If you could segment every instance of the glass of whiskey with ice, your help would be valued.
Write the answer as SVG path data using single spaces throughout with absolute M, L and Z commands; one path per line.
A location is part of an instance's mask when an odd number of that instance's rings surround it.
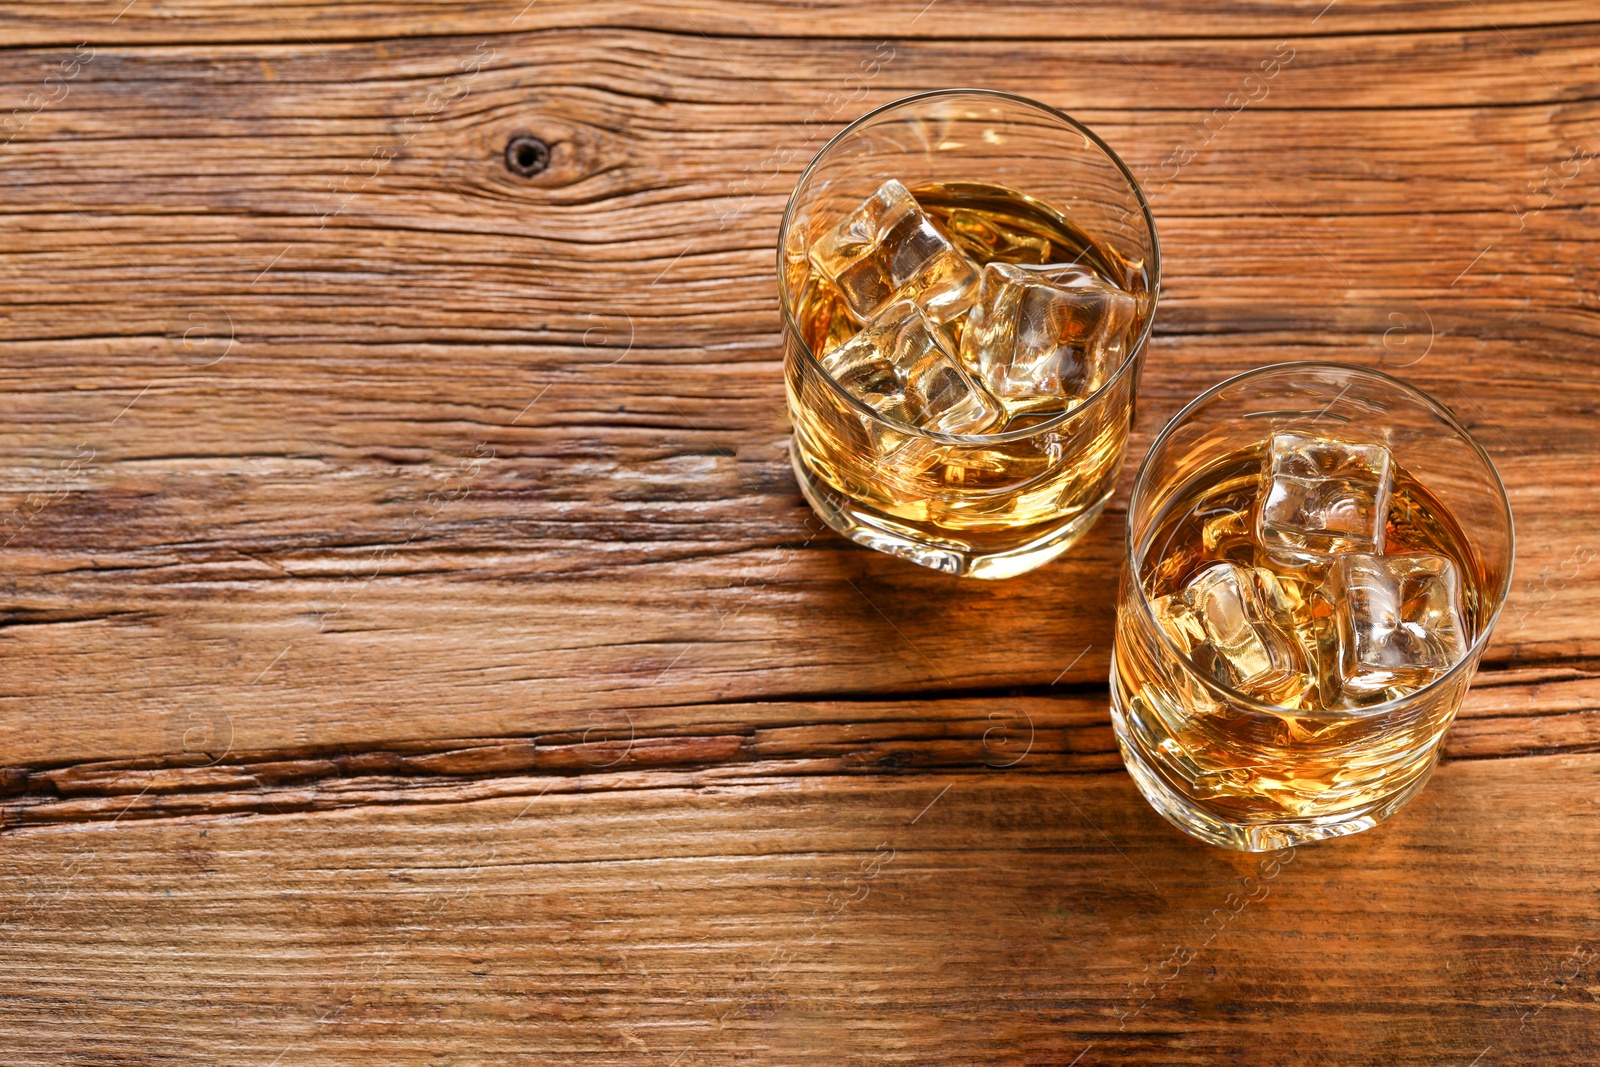
M 1514 539 L 1509 503 L 1491 459 L 1448 411 L 1422 392 L 1382 373 L 1334 364 L 1296 363 L 1263 368 L 1228 380 L 1193 401 L 1157 436 L 1132 490 L 1111 678 L 1113 723 L 1124 761 L 1142 793 L 1171 823 L 1212 844 L 1254 852 L 1367 830 L 1409 801 L 1426 783 L 1510 587 Z
M 1110 498 L 1127 443 L 1142 353 L 1149 334 L 1159 286 L 1159 249 L 1149 208 L 1125 164 L 1090 130 L 1045 105 L 999 92 L 949 89 L 906 98 L 866 114 L 829 142 L 802 175 L 789 202 L 779 239 L 779 285 L 784 318 L 786 387 L 793 426 L 791 457 L 799 484 L 817 514 L 837 531 L 862 544 L 941 571 L 979 578 L 1004 578 L 1030 570 L 1068 550 L 1093 524 Z

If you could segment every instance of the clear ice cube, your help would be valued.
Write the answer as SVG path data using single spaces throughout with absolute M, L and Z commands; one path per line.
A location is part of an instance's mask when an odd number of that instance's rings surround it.
M 1268 703 L 1293 707 L 1309 689 L 1312 681 L 1306 668 L 1303 650 L 1292 636 L 1291 623 L 1276 600 L 1276 588 L 1262 586 L 1271 575 L 1231 562 L 1216 562 L 1192 577 L 1180 593 L 1151 603 L 1158 622 L 1199 668 L 1226 685 Z
M 1002 416 L 1002 408 L 963 368 L 946 333 L 916 302 L 904 300 L 889 305 L 850 339 L 821 358 L 825 370 L 844 388 L 884 416 L 917 428 L 950 433 L 972 434 L 987 432 Z
M 1353 552 L 1381 553 L 1390 487 L 1390 454 L 1383 444 L 1355 443 L 1291 432 L 1278 432 L 1270 439 L 1264 473 L 1266 491 L 1259 514 L 1258 530 L 1261 543 L 1269 552 L 1297 557 L 1324 557 Z
M 903 184 L 891 178 L 835 228 L 822 236 L 808 252 L 812 263 L 843 295 L 851 315 L 864 324 L 892 301 L 909 298 L 918 302 L 935 322 L 947 323 L 969 308 L 979 271 L 932 222 Z
M 1378 696 L 1392 688 L 1415 689 L 1427 684 L 1459 662 L 1467 652 L 1467 636 L 1460 612 L 1460 589 L 1456 565 L 1445 556 L 1424 553 L 1390 556 L 1354 553 L 1340 556 L 1329 573 L 1329 600 L 1334 606 L 1339 648 L 1339 680 L 1346 695 L 1357 700 Z
M 1025 267 L 995 261 L 984 266 L 962 337 L 962 359 L 994 395 L 1015 411 L 1064 406 L 1093 392 L 1121 365 L 1138 305 L 1132 296 L 1083 269 L 1070 266 Z

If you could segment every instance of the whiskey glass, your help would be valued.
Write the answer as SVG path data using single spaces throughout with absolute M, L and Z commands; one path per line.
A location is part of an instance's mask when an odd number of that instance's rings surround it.
M 1097 135 L 1060 111 L 1022 97 L 985 90 L 943 90 L 912 96 L 878 108 L 852 123 L 822 149 L 801 176 L 787 205 L 778 242 L 778 280 L 783 313 L 786 392 L 793 429 L 790 453 L 798 483 L 815 512 L 833 529 L 859 543 L 953 575 L 993 579 L 1022 574 L 1069 550 L 1095 522 L 1111 497 L 1133 419 L 1137 382 L 1159 290 L 1159 247 L 1149 207 L 1129 169 Z M 1085 393 L 1063 411 L 1022 411 L 990 433 L 953 432 L 908 423 L 878 410 L 841 385 L 822 363 L 842 318 L 821 316 L 811 298 L 812 250 L 889 180 L 896 179 L 931 213 L 942 203 L 951 229 L 987 233 L 983 219 L 1022 214 L 1053 230 L 1045 252 L 1033 253 L 1029 237 L 980 246 L 998 262 L 1010 257 L 1035 267 L 1072 249 L 1077 259 L 1132 297 L 1133 319 Z
M 1509 590 L 1514 548 L 1512 517 L 1503 485 L 1490 458 L 1450 411 L 1425 393 L 1379 371 L 1309 361 L 1265 367 L 1227 380 L 1193 400 L 1158 435 L 1137 475 L 1130 501 L 1111 675 L 1112 721 L 1125 765 L 1148 802 L 1177 827 L 1214 845 L 1248 851 L 1268 850 L 1367 830 L 1417 796 L 1437 763 L 1444 733 L 1458 711 Z

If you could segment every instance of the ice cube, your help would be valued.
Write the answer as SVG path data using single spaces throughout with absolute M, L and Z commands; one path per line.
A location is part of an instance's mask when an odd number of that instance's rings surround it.
M 1309 690 L 1312 681 L 1305 665 L 1304 652 L 1291 634 L 1290 623 L 1277 604 L 1263 594 L 1263 577 L 1256 570 L 1229 561 L 1211 564 L 1188 581 L 1181 593 L 1151 603 L 1158 622 L 1199 668 L 1229 687 L 1266 702 L 1291 707 Z
M 891 178 L 834 229 L 823 235 L 809 251 L 811 262 L 843 295 L 850 314 L 861 323 L 870 320 L 892 300 L 915 299 L 933 320 L 945 324 L 969 308 L 978 270 L 933 223 L 903 184 Z
M 1390 454 L 1384 445 L 1373 443 L 1355 443 L 1291 432 L 1274 433 L 1269 443 L 1264 475 L 1267 485 L 1259 516 L 1258 531 L 1262 545 L 1271 553 L 1314 558 L 1353 552 L 1382 553 L 1390 483 Z
M 962 359 L 995 396 L 1014 411 L 1064 406 L 1093 392 L 1121 365 L 1138 305 L 1131 295 L 1108 284 L 1084 269 L 1068 266 L 1029 268 L 998 262 L 985 265 L 962 338 Z
M 913 301 L 903 299 L 888 306 L 850 339 L 821 358 L 824 368 L 845 389 L 885 416 L 916 428 L 963 434 L 984 433 L 1000 419 L 1003 410 L 962 367 L 943 328 Z
M 1356 700 L 1376 696 L 1391 688 L 1418 689 L 1450 669 L 1466 655 L 1467 633 L 1461 617 L 1459 579 L 1455 564 L 1447 557 L 1426 553 L 1390 556 L 1351 552 L 1338 558 L 1329 574 L 1329 599 L 1334 605 L 1339 648 L 1339 679 L 1346 694 Z

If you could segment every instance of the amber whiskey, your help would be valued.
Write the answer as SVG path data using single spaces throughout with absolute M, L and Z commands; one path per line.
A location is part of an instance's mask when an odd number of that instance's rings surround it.
M 794 330 L 805 349 L 787 359 L 796 472 L 814 507 L 856 539 L 940 569 L 997 578 L 1027 569 L 1081 535 L 1105 506 L 1126 445 L 1136 375 L 1129 363 L 1154 303 L 1145 266 L 1088 235 L 1061 211 L 1017 190 L 975 181 L 906 186 L 891 179 L 838 223 L 785 251 L 785 280 Z
M 1393 461 L 1383 444 L 1330 433 L 1283 432 L 1208 464 L 1175 487 L 1136 548 L 1137 564 L 1125 579 L 1117 633 L 1115 678 L 1123 724 L 1162 786 L 1234 825 L 1339 817 L 1401 793 L 1429 772 L 1440 734 L 1459 703 L 1465 677 L 1414 700 L 1406 699 L 1453 673 L 1484 623 L 1484 572 L 1456 518 L 1418 478 Z

